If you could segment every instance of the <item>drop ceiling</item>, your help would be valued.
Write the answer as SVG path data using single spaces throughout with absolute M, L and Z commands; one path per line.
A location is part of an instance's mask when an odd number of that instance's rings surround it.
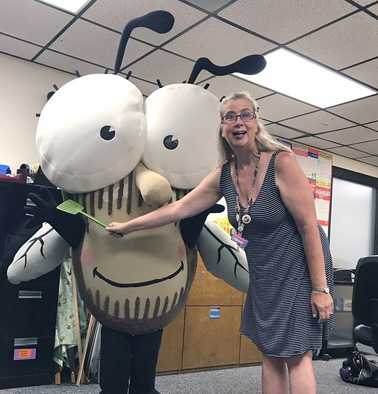
M 205 56 L 218 65 L 230 64 L 245 56 L 253 54 L 267 54 L 277 48 L 285 48 L 342 75 L 347 76 L 373 89 L 377 93 L 366 98 L 323 109 L 316 107 L 248 82 L 232 75 L 216 77 L 204 70 L 200 73 L 195 83 L 202 86 L 209 84 L 208 89 L 219 98 L 233 91 L 248 90 L 258 101 L 261 117 L 270 133 L 277 137 L 296 142 L 378 167 L 378 1 L 360 0 L 234 0 L 92 0 L 77 16 L 32 0 L 1 0 L 0 27 L 0 52 L 75 75 L 76 70 L 82 75 L 104 72 L 106 68 L 114 68 L 116 54 L 122 30 L 128 21 L 154 10 L 165 10 L 173 14 L 175 21 L 172 31 L 160 35 L 145 28 L 134 29 L 127 45 L 121 69 L 126 76 L 131 70 L 130 80 L 147 96 L 158 88 L 157 79 L 163 86 L 188 80 L 196 60 Z

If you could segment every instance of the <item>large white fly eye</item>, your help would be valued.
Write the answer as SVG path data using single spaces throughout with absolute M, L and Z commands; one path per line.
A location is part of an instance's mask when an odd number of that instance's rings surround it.
M 197 186 L 208 173 L 216 166 L 218 159 L 216 133 L 220 122 L 219 115 L 219 101 L 213 94 L 199 86 L 191 84 L 172 84 L 159 89 L 152 93 L 145 101 L 145 111 L 147 123 L 147 138 L 142 160 L 147 167 L 165 177 L 173 187 L 181 189 L 191 189 Z
M 103 74 L 93 74 L 78 78 L 66 84 L 53 95 L 42 110 L 37 129 L 36 143 L 43 172 L 52 183 L 64 190 L 72 193 L 87 192 L 99 189 L 117 182 L 129 174 L 141 159 L 146 137 L 146 124 L 143 109 L 143 97 L 138 88 L 129 81 L 119 76 Z

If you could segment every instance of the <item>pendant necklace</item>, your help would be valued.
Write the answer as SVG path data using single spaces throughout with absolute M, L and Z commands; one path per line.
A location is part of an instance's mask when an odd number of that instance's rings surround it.
M 242 237 L 242 233 L 244 229 L 245 225 L 250 223 L 252 219 L 248 212 L 253 202 L 252 194 L 253 192 L 257 176 L 260 158 L 261 158 L 261 152 L 259 149 L 256 159 L 254 171 L 254 175 L 251 188 L 248 199 L 247 204 L 245 208 L 244 213 L 241 213 L 241 210 L 239 196 L 239 188 L 238 171 L 236 157 L 235 160 L 235 178 L 236 198 L 236 202 L 235 211 L 236 215 L 237 227 L 236 233 L 233 234 L 231 238 L 239 245 L 243 247 L 247 245 L 248 241 Z

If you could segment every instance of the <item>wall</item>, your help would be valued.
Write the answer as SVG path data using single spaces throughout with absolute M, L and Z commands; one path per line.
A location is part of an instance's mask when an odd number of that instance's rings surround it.
M 38 120 L 35 114 L 40 113 L 47 100 L 47 93 L 54 90 L 53 85 L 55 84 L 59 87 L 76 77 L 73 75 L 35 64 L 2 54 L 0 54 L 0 84 L 1 88 L 0 95 L 0 128 L 1 132 L 0 155 L 0 164 L 8 164 L 14 174 L 22 163 L 33 164 L 38 162 L 38 158 L 35 143 L 35 132 Z
M 1 88 L 0 99 L 0 128 L 1 132 L 0 155 L 0 164 L 8 164 L 15 174 L 21 163 L 33 164 L 38 162 L 37 152 L 35 146 L 35 132 L 38 120 L 35 114 L 40 112 L 46 102 L 46 96 L 49 91 L 54 90 L 53 85 L 62 86 L 67 82 L 77 77 L 76 76 L 9 56 L 0 53 L 0 84 Z M 333 165 L 378 178 L 378 168 L 370 165 L 333 155 Z

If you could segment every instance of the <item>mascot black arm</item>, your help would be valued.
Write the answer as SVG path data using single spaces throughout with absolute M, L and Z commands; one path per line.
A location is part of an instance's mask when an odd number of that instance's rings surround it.
M 24 209 L 25 214 L 33 216 L 25 223 L 25 228 L 32 228 L 45 222 L 49 223 L 62 237 L 74 250 L 80 244 L 85 232 L 85 224 L 81 216 L 77 216 L 66 213 L 55 208 L 58 205 L 47 187 L 42 187 L 40 190 L 40 194 L 33 193 L 29 193 L 28 198 L 34 202 L 36 206 L 25 206 Z
M 182 237 L 186 245 L 193 249 L 194 248 L 208 215 L 211 213 L 217 213 L 221 212 L 226 208 L 220 204 L 216 204 L 204 211 L 190 218 L 184 219 L 180 222 L 180 228 Z

